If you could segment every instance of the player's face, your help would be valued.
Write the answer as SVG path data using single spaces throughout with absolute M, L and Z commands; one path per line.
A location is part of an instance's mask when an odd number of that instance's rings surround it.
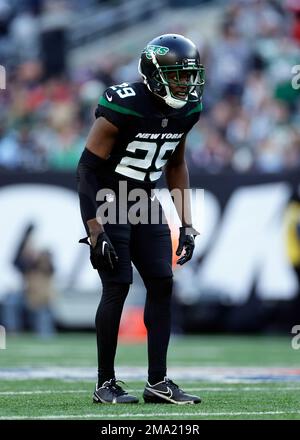
M 173 95 L 181 99 L 185 99 L 187 97 L 188 93 L 188 85 L 190 85 L 193 81 L 194 76 L 193 75 L 191 71 L 171 71 L 173 72 L 168 72 L 166 75 L 169 82 L 170 90 Z

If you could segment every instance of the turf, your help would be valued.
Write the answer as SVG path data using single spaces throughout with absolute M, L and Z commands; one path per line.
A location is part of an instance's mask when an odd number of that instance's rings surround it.
M 177 419 L 300 419 L 300 411 L 299 398 L 300 382 L 281 379 L 262 381 L 257 380 L 225 382 L 221 380 L 178 380 L 181 387 L 190 392 L 202 396 L 203 402 L 199 405 L 191 405 L 185 406 L 144 404 L 141 398 L 145 380 L 126 380 L 126 389 L 138 395 L 141 402 L 137 405 L 96 405 L 90 402 L 95 380 L 31 379 L 5 380 L 0 378 L 0 419 L 30 418 L 55 419 L 125 419 L 142 420 Z M 188 374 L 189 368 L 202 367 L 279 367 L 298 368 L 300 352 L 291 348 L 291 338 L 285 337 L 196 336 L 198 337 L 173 337 L 169 351 L 169 367 L 185 367 Z M 63 334 L 50 340 L 41 340 L 33 336 L 7 336 L 7 350 L 0 350 L 0 371 L 20 368 L 34 369 L 38 367 L 91 367 L 96 369 L 95 338 L 92 334 L 73 334 Z M 117 365 L 146 369 L 146 344 L 123 344 L 118 345 Z

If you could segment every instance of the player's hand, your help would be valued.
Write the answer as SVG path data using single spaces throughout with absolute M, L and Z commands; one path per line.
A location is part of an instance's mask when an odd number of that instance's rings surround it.
M 184 264 L 191 259 L 194 251 L 195 245 L 195 237 L 200 234 L 192 227 L 180 227 L 180 231 L 178 249 L 177 247 L 176 256 L 180 256 L 184 250 L 186 252 L 181 256 L 177 262 L 177 264 L 182 265 Z
M 108 269 L 112 270 L 115 269 L 118 261 L 118 257 L 112 244 L 109 238 L 105 232 L 101 232 L 97 237 L 90 242 L 88 237 L 79 241 L 90 245 L 90 258 L 92 265 L 94 269 Z

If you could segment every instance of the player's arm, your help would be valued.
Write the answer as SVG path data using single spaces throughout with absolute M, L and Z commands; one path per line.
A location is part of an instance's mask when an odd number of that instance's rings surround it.
M 170 191 L 177 189 L 179 190 L 181 194 L 182 202 L 175 197 L 174 202 L 177 212 L 183 226 L 185 227 L 192 226 L 192 221 L 190 199 L 191 198 L 187 197 L 189 191 L 183 191 L 189 189 L 189 174 L 185 158 L 185 137 L 179 144 L 173 154 L 168 161 L 165 170 L 165 174 L 168 187 Z
M 166 181 L 169 189 L 171 191 L 176 189 L 180 191 L 181 197 L 173 197 L 174 204 L 182 225 L 180 229 L 179 245 L 176 253 L 179 257 L 184 249 L 186 253 L 176 262 L 181 265 L 192 258 L 194 247 L 194 239 L 198 232 L 193 228 L 192 223 L 191 207 L 189 189 L 190 188 L 189 181 L 189 173 L 185 158 L 185 145 L 186 137 L 184 137 L 179 144 L 171 157 L 168 161 L 165 170 Z
M 86 149 L 97 156 L 101 159 L 104 160 L 108 159 L 118 134 L 118 128 L 110 122 L 103 117 L 98 117 L 100 118 L 96 119 L 88 135 L 86 146 Z M 104 231 L 100 218 L 97 219 L 95 215 L 86 221 L 89 229 L 91 241 L 93 245 L 97 240 L 98 234 Z M 94 200 L 96 202 L 96 194 L 99 188 L 93 187 L 91 189 Z M 87 171 L 91 176 L 91 183 L 93 180 L 93 174 L 96 170 L 91 168 Z M 96 181 L 96 175 L 95 178 Z
M 117 256 L 109 239 L 105 232 L 100 218 L 96 216 L 97 209 L 96 196 L 99 189 L 98 174 L 101 167 L 105 166 L 105 162 L 109 156 L 116 140 L 118 133 L 118 128 L 103 117 L 98 117 L 94 123 L 89 133 L 87 141 L 86 147 L 80 159 L 77 172 L 78 173 L 79 189 L 78 187 L 81 209 L 88 231 L 91 247 L 91 261 L 94 268 L 106 267 L 113 268 L 117 260 Z M 82 239 L 81 242 L 87 242 L 87 239 Z
M 92 244 L 96 243 L 99 233 L 103 232 L 103 227 L 101 223 L 101 219 L 97 220 L 96 215 L 97 208 L 96 199 L 97 191 L 101 188 L 98 188 L 97 169 L 99 173 L 99 168 L 105 166 L 105 160 L 109 157 L 118 133 L 118 128 L 103 117 L 99 117 L 95 121 L 89 132 L 86 145 L 86 148 L 80 160 L 78 169 L 79 173 L 79 180 L 81 188 L 81 194 L 83 194 L 83 199 L 86 221 L 89 231 Z
M 109 156 L 113 147 L 119 132 L 119 129 L 113 124 L 103 117 L 98 117 L 94 122 L 93 126 L 92 126 L 88 135 L 86 146 L 87 149 L 99 157 L 106 160 Z

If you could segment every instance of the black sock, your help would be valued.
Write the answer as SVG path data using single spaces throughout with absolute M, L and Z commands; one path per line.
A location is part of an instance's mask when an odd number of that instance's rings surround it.
M 158 383 L 163 381 L 166 375 L 166 373 L 159 374 L 159 373 L 156 374 L 154 373 L 148 375 L 148 381 L 150 385 L 154 385 Z
M 101 377 L 103 376 L 98 376 L 97 389 L 101 387 L 101 385 L 102 387 L 104 383 L 108 381 L 108 383 L 111 379 L 115 379 L 114 377 L 106 378 Z

